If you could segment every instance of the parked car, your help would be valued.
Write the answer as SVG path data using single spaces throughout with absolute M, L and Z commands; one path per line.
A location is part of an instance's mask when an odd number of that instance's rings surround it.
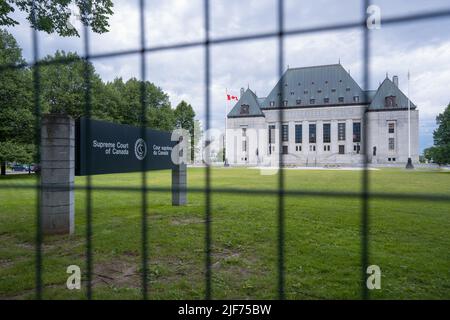
M 16 164 L 12 166 L 12 171 L 17 172 L 24 172 L 24 171 L 28 172 L 29 168 L 28 166 L 19 164 Z
M 31 171 L 37 173 L 39 173 L 41 168 L 40 169 L 40 165 L 38 164 L 34 164 L 32 165 L 31 166 Z

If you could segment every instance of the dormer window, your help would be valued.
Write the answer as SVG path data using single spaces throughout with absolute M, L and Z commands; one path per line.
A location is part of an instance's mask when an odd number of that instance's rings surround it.
M 295 94 L 294 91 L 291 91 L 290 94 L 293 95 Z
M 325 98 L 324 99 L 324 103 L 327 103 L 325 104 L 329 103 L 329 98 L 327 97 Z
M 346 91 L 349 92 L 350 90 L 349 86 L 348 88 L 347 86 Z
M 296 102 L 297 105 L 301 105 L 301 99 L 297 99 Z
M 249 113 L 249 105 L 243 104 L 242 103 L 240 110 L 240 114 L 243 115 L 248 115 Z
M 336 89 L 334 88 L 331 89 L 332 92 L 336 92 Z
M 354 96 L 353 99 L 354 102 L 359 102 L 359 96 Z
M 310 99 L 310 104 L 315 104 L 315 99 Z
M 339 103 L 343 103 L 344 101 L 344 97 L 339 97 L 338 100 Z
M 275 105 L 275 101 L 270 101 L 270 107 L 274 107 Z
M 318 91 L 317 89 L 317 93 L 322 93 L 322 90 L 320 88 Z
M 304 94 L 308 94 L 308 90 L 304 90 Z
M 396 96 L 389 96 L 385 98 L 385 107 L 388 108 L 395 108 L 396 106 Z

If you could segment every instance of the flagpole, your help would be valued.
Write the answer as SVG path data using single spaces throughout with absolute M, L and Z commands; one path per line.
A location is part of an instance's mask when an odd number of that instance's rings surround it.
M 226 151 L 226 143 L 227 125 L 227 120 L 228 104 L 228 91 L 226 87 L 226 102 L 225 119 L 225 126 L 224 143 L 223 147 L 224 149 L 224 157 L 223 162 L 224 160 L 224 165 L 227 166 Z
M 413 169 L 414 167 L 412 163 L 411 154 L 411 125 L 410 120 L 411 122 L 410 109 L 410 96 L 409 98 L 410 92 L 410 73 L 408 69 L 408 77 L 407 75 L 408 83 L 407 95 L 408 101 L 408 158 L 406 166 L 406 169 Z

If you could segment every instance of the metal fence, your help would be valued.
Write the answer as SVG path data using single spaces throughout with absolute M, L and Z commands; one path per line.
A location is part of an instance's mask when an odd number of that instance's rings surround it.
M 285 190 L 284 170 L 278 170 L 278 190 L 253 189 L 211 188 L 211 167 L 206 165 L 205 188 L 187 188 L 188 192 L 205 194 L 205 295 L 205 299 L 213 299 L 211 260 L 211 249 L 213 237 L 211 230 L 211 194 L 277 195 L 278 200 L 277 205 L 278 241 L 277 277 L 278 299 L 285 299 L 285 196 L 296 196 L 361 199 L 361 221 L 360 230 L 361 252 L 361 299 L 369 299 L 369 293 L 366 284 L 366 270 L 369 264 L 369 229 L 370 223 L 369 200 L 374 199 L 397 200 L 403 201 L 414 200 L 450 202 L 450 195 L 388 193 L 369 192 L 369 175 L 367 153 L 367 127 L 363 118 L 363 146 L 364 166 L 360 192 Z M 258 39 L 277 39 L 277 55 L 278 75 L 281 80 L 284 66 L 283 55 L 285 38 L 291 36 L 355 29 L 362 30 L 363 64 L 363 84 L 365 89 L 369 88 L 370 34 L 366 22 L 366 10 L 371 4 L 369 0 L 362 0 L 362 8 L 360 20 L 356 22 L 349 22 L 286 30 L 284 28 L 284 0 L 276 0 L 277 6 L 276 16 L 277 20 L 277 31 L 230 37 L 210 38 L 210 1 L 204 0 L 203 11 L 205 38 L 201 41 L 175 43 L 170 45 L 152 46 L 145 46 L 145 0 L 139 0 L 140 22 L 140 47 L 135 49 L 97 54 L 91 54 L 89 43 L 89 28 L 84 26 L 84 54 L 82 58 L 86 61 L 123 56 L 139 55 L 141 80 L 146 81 L 146 64 L 145 53 L 160 52 L 196 47 L 203 47 L 205 56 L 204 67 L 205 130 L 211 129 L 211 118 L 210 95 L 211 75 L 210 47 L 220 44 L 242 42 Z M 86 252 L 87 298 L 92 299 L 92 267 L 93 263 L 92 240 L 92 194 L 93 190 L 108 191 L 125 191 L 141 193 L 142 297 L 148 300 L 148 237 L 147 233 L 148 221 L 148 193 L 171 192 L 171 188 L 147 187 L 147 177 L 146 162 L 142 162 L 141 179 L 141 187 L 124 187 L 92 186 L 91 176 L 86 176 L 86 186 L 75 185 L 75 190 L 86 190 Z M 5 65 L 0 67 L 0 72 L 4 69 L 33 67 L 35 128 L 35 145 L 40 146 L 40 133 L 41 115 L 40 96 L 41 92 L 40 67 L 45 64 L 70 63 L 72 59 L 61 59 L 57 61 L 39 61 L 39 44 L 37 31 L 33 29 L 32 34 L 33 61 L 18 66 Z M 37 300 L 42 298 L 42 242 L 43 238 L 41 230 L 40 193 L 41 185 L 38 177 L 35 186 L 31 188 L 36 189 L 36 245 L 35 249 L 36 269 L 35 287 Z M 441 18 L 450 18 L 450 9 L 400 16 L 383 19 L 381 25 L 397 25 Z M 85 64 L 85 112 L 88 118 L 91 114 L 91 85 L 88 64 Z M 141 91 L 141 127 L 143 133 L 146 127 L 146 117 L 147 107 L 145 99 L 145 86 L 142 82 Z M 0 188 L 26 189 L 31 186 L 3 184 Z M 278 121 L 283 122 L 285 116 L 282 107 Z M 283 167 L 283 155 L 280 151 L 279 158 L 279 166 Z M 89 141 L 90 129 L 88 124 L 86 137 Z M 87 153 L 87 165 L 92 159 Z M 280 101 L 284 100 L 282 95 Z

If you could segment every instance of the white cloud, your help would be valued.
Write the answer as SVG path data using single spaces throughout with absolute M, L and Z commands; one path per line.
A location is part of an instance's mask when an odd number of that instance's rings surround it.
M 406 93 L 406 71 L 411 70 L 411 98 L 419 107 L 421 118 L 421 139 L 429 145 L 435 117 L 449 103 L 448 86 L 450 79 L 450 36 L 442 30 L 450 26 L 448 19 L 417 24 L 413 23 L 381 29 L 371 33 L 371 89 L 375 89 L 389 71 L 390 76 L 396 74 L 400 76 L 400 87 Z M 211 46 L 211 95 L 212 127 L 223 127 L 225 114 L 225 88 L 235 95 L 239 94 L 239 89 L 248 85 L 260 96 L 266 96 L 278 80 L 277 39 L 270 39 L 217 45 Z M 199 118 L 203 120 L 205 115 L 204 60 L 204 47 L 147 54 L 147 78 L 168 93 L 173 107 L 183 99 L 192 104 Z M 349 70 L 357 82 L 362 86 L 362 31 L 353 29 L 344 31 L 285 37 L 284 64 L 292 67 L 336 63 L 340 59 L 344 67 Z M 204 37 L 203 0 L 146 0 L 145 22 L 146 46 L 156 46 L 184 42 L 201 41 Z M 277 12 L 276 1 L 270 0 L 212 0 L 210 5 L 211 11 L 211 37 L 222 37 L 273 31 L 277 29 Z M 362 11 L 360 0 L 334 1 L 317 0 L 309 1 L 285 0 L 285 25 L 287 29 L 353 21 L 361 18 Z M 110 32 L 102 35 L 92 34 L 90 45 L 92 53 L 101 53 L 140 48 L 139 10 L 137 0 L 129 1 L 115 1 L 114 14 L 110 20 Z M 129 78 L 133 76 L 140 78 L 140 55 L 136 55 L 94 60 L 95 67 L 104 80 L 111 80 L 117 77 Z M 51 54 L 58 49 L 84 54 L 83 38 L 66 38 L 40 33 L 41 55 Z M 415 0 L 408 2 L 408 6 L 398 1 L 379 0 L 374 2 L 382 7 L 382 16 L 402 15 L 425 10 L 424 4 Z M 24 49 L 26 59 L 32 59 L 30 28 L 22 13 L 15 13 L 22 25 L 9 29 Z M 448 5 L 446 1 L 432 0 L 426 4 L 436 8 Z

